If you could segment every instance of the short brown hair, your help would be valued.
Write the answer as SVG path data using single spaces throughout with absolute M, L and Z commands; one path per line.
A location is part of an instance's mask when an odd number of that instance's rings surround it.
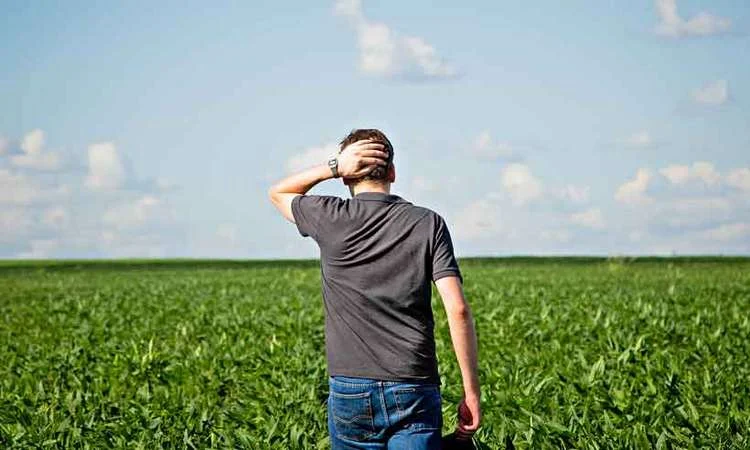
M 339 154 L 348 145 L 357 141 L 366 139 L 370 139 L 383 145 L 385 150 L 388 154 L 388 166 L 379 166 L 369 174 L 359 180 L 372 180 L 383 181 L 387 179 L 388 170 L 393 163 L 394 151 L 391 143 L 383 132 L 377 129 L 354 129 L 339 143 Z

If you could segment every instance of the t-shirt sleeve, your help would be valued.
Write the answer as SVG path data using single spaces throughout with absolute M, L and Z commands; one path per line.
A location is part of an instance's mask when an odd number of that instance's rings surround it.
M 310 236 L 317 240 L 321 236 L 328 232 L 338 216 L 338 207 L 341 200 L 339 197 L 311 195 L 300 195 L 293 198 L 291 206 L 293 216 L 298 230 L 301 235 L 306 237 Z
M 436 281 L 441 278 L 449 276 L 458 276 L 463 284 L 463 278 L 458 266 L 455 256 L 451 237 L 447 226 L 442 218 L 438 216 L 438 218 L 434 233 L 434 242 L 432 262 L 432 280 Z

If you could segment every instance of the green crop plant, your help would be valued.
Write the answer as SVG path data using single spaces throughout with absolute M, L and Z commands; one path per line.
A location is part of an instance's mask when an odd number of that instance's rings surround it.
M 328 449 L 325 403 L 327 392 L 320 280 L 318 262 L 239 262 L 187 261 L 0 262 L 0 448 L 173 448 Z M 477 437 L 488 449 L 750 448 L 750 260 L 741 258 L 645 259 L 552 258 L 462 259 L 466 293 L 474 311 L 479 339 L 484 422 Z M 434 304 L 446 434 L 454 428 L 461 386 L 443 309 L 435 291 Z

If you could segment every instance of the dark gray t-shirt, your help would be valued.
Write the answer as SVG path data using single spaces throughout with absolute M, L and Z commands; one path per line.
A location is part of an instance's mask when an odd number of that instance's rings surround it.
M 375 192 L 363 192 L 350 199 L 328 196 L 305 195 L 294 197 L 292 211 L 301 236 L 312 236 L 320 247 L 322 288 L 325 312 L 325 336 L 329 375 L 337 375 L 399 381 L 418 380 L 439 383 L 433 328 L 434 324 L 431 302 L 431 281 L 447 276 L 461 276 L 454 254 L 450 234 L 442 217 L 427 208 L 416 206 L 397 196 Z

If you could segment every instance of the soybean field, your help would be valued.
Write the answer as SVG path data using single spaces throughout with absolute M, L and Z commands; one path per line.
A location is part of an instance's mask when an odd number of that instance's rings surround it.
M 0 448 L 177 449 L 230 448 L 263 449 L 327 449 L 326 409 L 327 387 L 319 265 L 316 261 L 129 261 L 0 261 Z M 465 292 L 474 312 L 479 340 L 484 421 L 476 438 L 488 449 L 750 448 L 750 258 L 501 258 L 461 260 Z M 435 290 L 433 300 L 446 434 L 454 430 L 461 386 L 444 310 Z

